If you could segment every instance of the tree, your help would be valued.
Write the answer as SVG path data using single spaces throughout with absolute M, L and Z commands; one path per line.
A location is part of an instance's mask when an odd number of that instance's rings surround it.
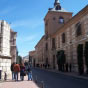
M 84 52 L 85 60 L 86 68 L 86 72 L 88 75 L 88 42 L 85 43 L 85 48 Z
M 17 63 L 20 64 L 22 63 L 22 57 L 21 56 L 17 56 Z
M 82 75 L 84 72 L 83 59 L 83 44 L 79 44 L 77 48 L 77 54 L 78 66 L 78 70 L 80 75 Z

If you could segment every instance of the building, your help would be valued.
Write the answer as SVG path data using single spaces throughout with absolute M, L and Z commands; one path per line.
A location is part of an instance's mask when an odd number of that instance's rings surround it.
M 23 58 L 23 62 L 26 63 L 24 62 L 29 62 L 29 55 L 28 55 L 24 57 Z
M 0 71 L 0 74 L 2 74 L 2 78 L 4 76 L 4 72 L 6 72 L 7 74 L 10 74 L 12 72 L 10 71 L 10 66 L 11 66 L 11 54 L 10 54 L 10 25 L 6 21 L 0 20 L 0 69 L 1 71 Z M 1 76 L 1 75 L 0 75 Z M 1 78 L 1 77 L 0 78 Z
M 64 22 L 65 23 L 72 18 L 72 12 L 68 12 L 64 9 L 62 8 L 59 1 L 57 0 L 55 0 L 54 5 L 54 7 L 53 8 L 49 8 L 49 9 L 44 19 L 45 25 L 45 32 L 44 39 L 42 39 L 38 42 L 43 41 L 43 46 L 41 43 L 41 47 L 38 43 L 37 46 L 38 47 L 41 49 L 42 46 L 42 49 L 43 55 L 38 55 L 40 53 L 37 51 L 38 54 L 36 54 L 40 57 L 40 56 L 44 57 L 44 59 L 43 63 L 47 65 L 50 65 L 51 68 L 53 68 L 53 65 L 51 64 L 56 64 L 52 62 L 55 62 L 55 59 L 51 58 L 53 57 L 55 58 L 55 55 L 51 54 L 56 52 L 51 50 L 53 49 L 52 48 L 51 41 L 53 41 L 55 40 L 52 40 L 51 35 L 53 35 L 58 29 L 59 28 L 62 26 L 63 26 Z M 42 59 L 41 57 L 40 59 Z
M 0 80 L 2 75 L 2 80 L 6 71 L 7 75 L 10 75 L 11 73 L 10 67 L 12 62 L 16 62 L 16 51 L 17 53 L 16 48 L 16 35 L 17 33 L 13 31 L 10 27 L 10 26 L 6 21 L 2 20 L 0 20 Z
M 58 58 L 57 56 L 62 53 L 63 53 L 65 57 L 65 62 L 64 60 L 63 66 L 67 64 L 69 65 L 70 63 L 72 66 L 72 71 L 78 72 L 78 60 L 77 56 L 78 46 L 80 46 L 81 43 L 81 47 L 84 51 L 85 43 L 87 43 L 88 39 L 88 9 L 88 5 L 84 8 L 78 13 L 74 16 L 72 18 L 72 12 L 69 12 L 62 8 L 60 4 L 59 0 L 55 0 L 54 4 L 54 8 L 49 8 L 48 12 L 45 17 L 44 19 L 45 25 L 45 34 L 38 43 L 35 48 L 36 54 L 36 59 L 39 61 L 36 63 L 40 64 L 43 63 L 48 66 L 49 64 L 50 68 L 57 69 L 59 69 L 58 62 Z M 85 66 L 83 66 L 86 71 L 85 61 L 83 57 L 83 65 Z M 42 58 L 43 56 L 43 60 Z
M 35 68 L 36 64 L 38 64 L 38 60 L 35 58 L 37 58 L 36 55 L 37 55 L 35 50 L 31 51 L 29 53 L 29 61 L 32 65 L 33 66 L 34 66 Z
M 46 62 L 48 63 L 44 63 L 48 65 L 49 64 L 51 68 L 55 68 L 55 66 L 54 66 L 56 62 L 55 58 L 57 58 L 54 56 L 57 56 L 53 54 L 57 52 L 54 50 L 55 46 L 55 43 L 53 47 L 51 42 L 53 41 L 54 43 L 55 40 L 51 38 L 51 34 L 52 36 L 62 25 L 63 27 L 63 23 L 64 24 L 69 20 L 72 18 L 72 12 L 69 12 L 62 8 L 59 1 L 57 0 L 55 0 L 54 7 L 55 8 L 50 8 L 48 11 L 48 12 L 45 17 L 44 19 L 45 25 L 45 30 L 46 44 L 45 45 L 48 49 L 44 52 L 46 52 L 45 62 Z
M 17 52 L 16 42 L 17 32 L 14 32 L 11 28 L 10 33 L 11 33 L 10 40 L 10 49 L 11 47 L 10 51 L 11 55 L 12 58 L 11 63 L 16 62 Z
M 45 36 L 43 36 L 40 40 L 35 47 L 36 53 L 36 60 L 37 60 L 36 64 L 40 65 L 38 66 L 44 66 L 42 65 L 46 63 L 44 62 L 45 54 L 44 56 L 45 46 Z M 46 48 L 47 48 L 47 47 L 46 46 Z
M 85 48 L 85 45 L 88 41 L 88 5 L 84 8 L 78 13 L 67 22 L 62 27 L 58 28 L 57 32 L 51 36 L 53 40 L 54 39 L 56 41 L 52 42 L 54 46 L 55 43 L 55 50 L 56 52 L 63 50 L 65 54 L 66 58 L 66 62 L 64 63 L 72 64 L 72 70 L 78 72 L 78 56 L 77 58 L 78 54 L 78 47 L 81 45 L 83 49 L 80 51 L 84 52 Z M 82 59 L 84 70 L 86 70 L 85 58 L 83 55 L 83 61 Z M 54 55 L 56 56 L 57 53 Z

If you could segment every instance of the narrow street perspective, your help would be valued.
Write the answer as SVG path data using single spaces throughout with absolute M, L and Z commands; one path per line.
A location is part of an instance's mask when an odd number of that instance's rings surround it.
M 88 0 L 0 0 L 0 88 L 88 88 Z

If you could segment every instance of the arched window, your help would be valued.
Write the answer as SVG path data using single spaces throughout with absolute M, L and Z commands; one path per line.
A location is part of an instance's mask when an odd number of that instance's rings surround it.
M 46 43 L 46 52 L 48 49 L 48 43 Z
M 57 48 L 55 46 L 55 38 L 52 38 L 52 49 L 53 49 Z
M 62 43 L 65 43 L 66 39 L 65 37 L 65 33 L 63 33 L 62 36 Z
M 63 17 L 59 17 L 59 23 L 63 24 L 64 22 L 64 18 Z
M 76 35 L 77 37 L 81 35 L 82 34 L 81 23 L 80 22 L 76 24 Z
M 61 6 L 59 5 L 57 5 L 55 9 L 57 10 L 61 10 Z

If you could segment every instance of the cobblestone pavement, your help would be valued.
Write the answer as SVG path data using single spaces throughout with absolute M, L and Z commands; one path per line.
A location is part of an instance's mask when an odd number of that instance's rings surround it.
M 24 81 L 20 81 L 20 80 L 16 82 L 11 80 L 12 79 L 9 79 L 6 81 L 0 83 L 0 88 L 40 88 L 32 81 L 27 81 L 27 78 L 26 75 Z

